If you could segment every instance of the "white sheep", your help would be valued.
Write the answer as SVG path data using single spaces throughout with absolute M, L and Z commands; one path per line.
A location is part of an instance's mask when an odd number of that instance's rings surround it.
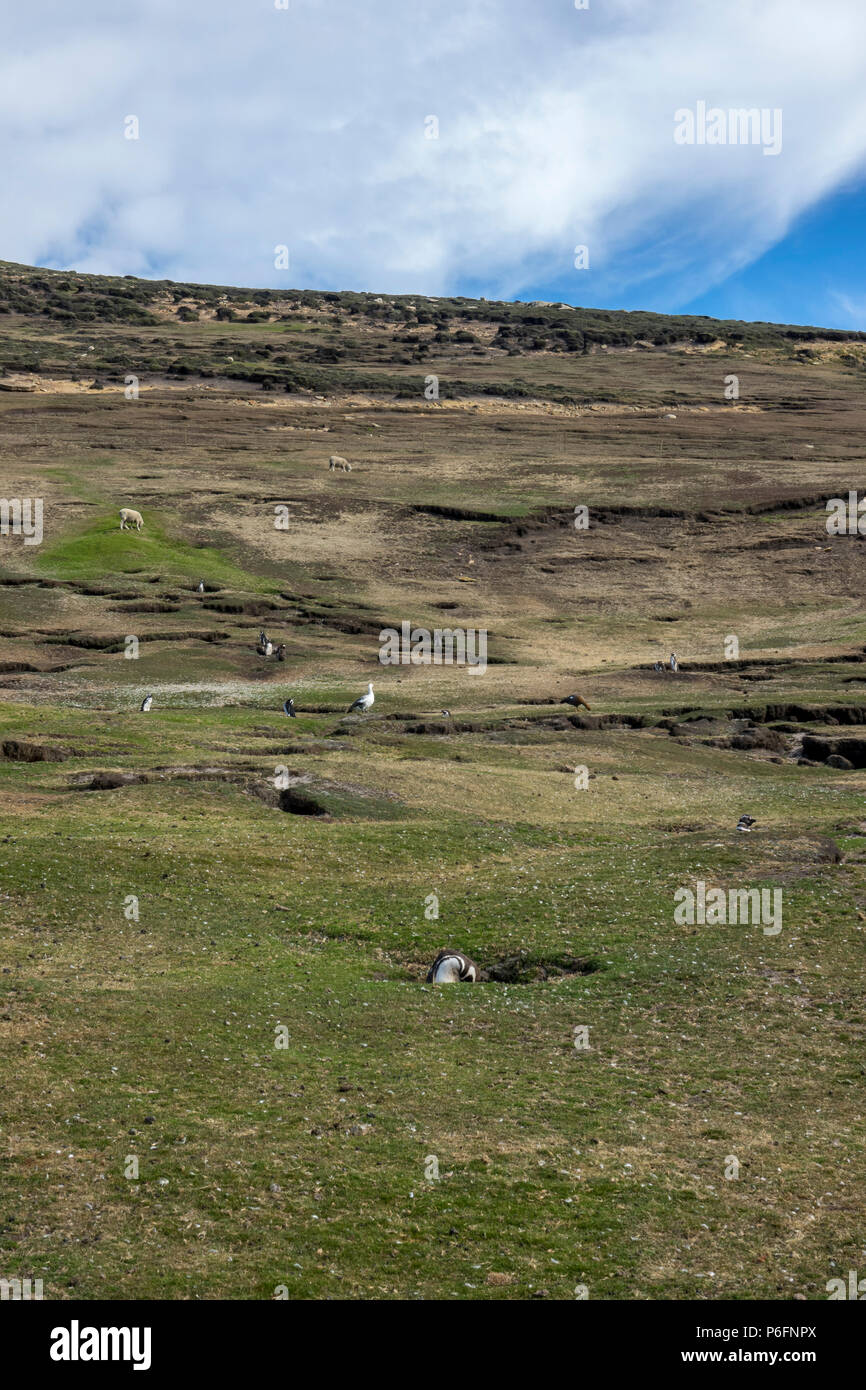
M 336 455 L 329 458 L 329 470 L 341 470 L 347 472 L 351 472 L 351 466 L 345 458 Z
M 135 525 L 136 530 L 140 531 L 143 526 L 143 518 L 140 512 L 136 510 L 128 508 L 124 508 L 120 510 L 120 529 L 125 530 L 128 525 Z

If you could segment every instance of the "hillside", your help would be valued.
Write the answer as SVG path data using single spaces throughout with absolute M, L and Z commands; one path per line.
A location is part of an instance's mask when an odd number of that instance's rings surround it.
M 286 290 L 253 290 L 37 270 L 0 261 L 0 366 L 11 372 L 29 372 L 80 379 L 83 364 L 90 382 L 119 384 L 133 361 L 140 372 L 166 379 L 232 380 L 275 391 L 373 391 L 416 396 L 430 371 L 442 376 L 442 395 L 450 399 L 476 394 L 521 398 L 532 396 L 573 405 L 595 399 L 639 401 L 633 381 L 619 373 L 601 383 L 596 365 L 574 360 L 627 352 L 738 352 L 788 364 L 828 360 L 861 371 L 866 363 L 866 334 L 797 326 L 738 322 L 648 313 L 573 308 L 564 304 L 498 303 L 474 300 Z M 674 388 L 665 400 L 673 405 L 680 394 Z
M 0 1029 L 13 1114 L 1 1138 L 0 1263 L 7 1277 L 43 1277 L 48 1298 L 290 1298 L 571 1299 L 582 1285 L 591 1299 L 824 1299 L 826 1279 L 862 1262 L 855 1189 L 862 1162 L 862 951 L 866 904 L 866 616 L 862 537 L 827 534 L 826 500 L 866 490 L 865 335 L 797 327 L 454 299 L 193 286 L 1 265 L 0 277 L 0 497 L 44 500 L 42 543 L 0 536 Z M 402 625 L 487 632 L 487 667 L 379 664 L 380 633 Z M 698 885 L 783 890 L 783 928 L 677 921 L 674 893 Z M 427 987 L 425 970 L 442 945 L 466 950 L 492 978 L 476 986 Z M 282 663 L 255 650 L 261 628 L 286 649 Z M 369 715 L 346 712 L 371 680 L 377 697 Z M 144 529 L 120 532 L 119 508 L 140 509 Z

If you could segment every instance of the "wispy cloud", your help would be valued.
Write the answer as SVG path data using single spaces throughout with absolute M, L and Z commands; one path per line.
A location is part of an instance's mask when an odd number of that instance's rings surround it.
M 574 245 L 589 246 L 596 295 L 616 296 L 667 276 L 684 302 L 763 254 L 801 214 L 862 167 L 866 154 L 865 9 L 860 0 L 727 0 L 592 0 L 588 12 L 554 0 L 375 0 L 289 0 L 289 10 L 232 0 L 143 0 L 133 8 L 89 0 L 74 8 L 51 0 L 16 15 L 0 57 L 0 115 L 7 133 L 0 254 L 9 259 L 109 272 L 258 285 L 300 284 L 441 293 L 471 282 L 492 296 L 520 295 L 530 284 L 555 283 L 578 300 L 584 287 L 572 264 Z M 775 159 L 750 146 L 679 146 L 673 140 L 674 112 L 702 101 L 721 107 L 782 109 L 783 149 Z M 290 247 L 290 270 L 274 270 L 274 246 Z M 124 139 L 124 117 L 139 118 L 140 139 Z M 425 117 L 438 117 L 438 139 L 425 139 Z
M 844 325 L 853 329 L 862 330 L 863 325 L 866 321 L 866 295 L 853 296 L 842 291 L 836 290 L 831 292 L 830 298 L 837 308 L 841 321 Z

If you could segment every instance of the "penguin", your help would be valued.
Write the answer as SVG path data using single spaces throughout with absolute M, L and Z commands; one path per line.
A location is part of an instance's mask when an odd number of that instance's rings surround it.
M 293 700 L 290 696 L 284 703 L 283 707 L 284 713 L 288 716 L 293 718 L 297 717 Z
M 146 696 L 140 707 L 140 712 L 149 712 L 152 706 L 153 700 L 152 693 L 151 695 Z
M 441 950 L 432 964 L 426 977 L 426 983 L 438 983 L 477 982 L 479 973 L 476 963 L 461 952 L 449 950 Z
M 743 814 L 740 818 L 736 828 L 739 831 L 750 833 L 752 827 L 756 822 L 755 818 L 747 814 Z

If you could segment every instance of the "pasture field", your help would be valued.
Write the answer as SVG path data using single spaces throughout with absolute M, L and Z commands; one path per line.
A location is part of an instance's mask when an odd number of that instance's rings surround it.
M 827 1280 L 865 1268 L 863 959 L 866 924 L 866 583 L 861 536 L 827 534 L 825 500 L 866 490 L 862 346 L 857 335 L 788 336 L 768 325 L 687 324 L 550 307 L 514 306 L 300 294 L 279 305 L 264 292 L 162 287 L 6 267 L 0 279 L 0 495 L 44 500 L 42 544 L 0 536 L 0 1163 L 0 1276 L 40 1278 L 49 1299 L 825 1299 Z M 487 631 L 487 669 L 379 664 L 380 631 L 402 624 Z M 678 921 L 676 893 L 709 888 L 782 890 L 782 927 Z M 425 970 L 442 945 L 463 949 L 495 977 L 471 987 L 429 987 Z M 255 653 L 260 627 L 288 649 L 283 664 Z M 367 716 L 346 711 L 372 679 L 377 701 Z M 119 532 L 121 506 L 142 510 L 144 531 Z M 351 475 L 327 471 L 332 453 L 352 461 Z M 682 670 L 655 672 L 675 650 Z M 560 702 L 578 691 L 590 712 Z

